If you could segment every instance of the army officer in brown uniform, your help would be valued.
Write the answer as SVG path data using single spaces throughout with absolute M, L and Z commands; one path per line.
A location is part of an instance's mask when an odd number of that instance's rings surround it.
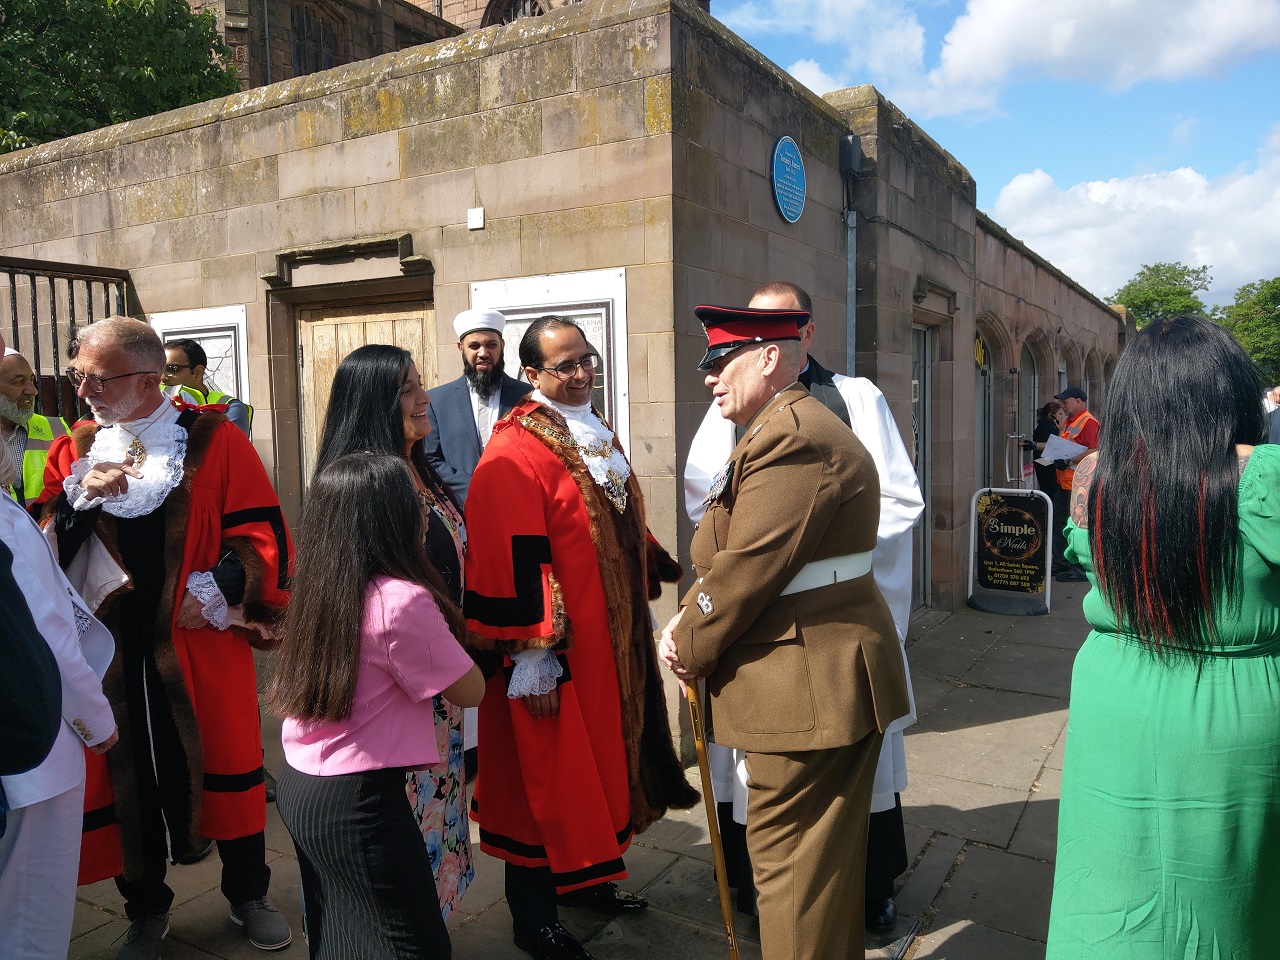
M 710 720 L 718 743 L 746 750 L 749 794 L 747 837 L 758 894 L 764 960 L 826 960 L 863 957 L 864 866 L 870 801 L 876 763 L 885 727 L 909 710 L 894 621 L 870 574 L 879 513 L 879 482 L 873 459 L 843 423 L 795 380 L 805 361 L 794 312 L 698 306 L 695 311 L 708 330 L 709 350 L 701 365 L 723 416 L 747 428 L 723 472 L 712 483 L 707 510 L 692 540 L 691 555 L 698 577 L 662 638 L 661 657 L 682 680 L 707 677 Z

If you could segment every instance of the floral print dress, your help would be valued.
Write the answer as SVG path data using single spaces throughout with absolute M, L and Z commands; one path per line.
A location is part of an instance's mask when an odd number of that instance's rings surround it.
M 463 733 L 463 709 L 435 696 L 435 739 L 442 762 L 406 773 L 406 791 L 430 858 L 442 915 L 446 919 L 454 913 L 462 896 L 474 878 L 465 787 Z M 442 486 L 438 486 L 434 477 L 423 478 L 418 490 L 427 531 L 427 554 L 448 585 L 454 601 L 460 603 L 462 595 L 462 569 L 466 538 L 462 514 Z

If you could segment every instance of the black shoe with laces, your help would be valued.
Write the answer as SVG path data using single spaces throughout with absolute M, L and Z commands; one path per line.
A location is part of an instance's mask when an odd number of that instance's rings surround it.
M 523 933 L 517 930 L 514 934 L 514 943 L 518 948 L 539 960 L 594 960 L 576 938 L 558 922 L 552 926 L 544 927 L 532 933 Z
M 142 915 L 132 921 L 124 936 L 124 942 L 117 954 L 117 960 L 159 960 L 160 955 L 161 942 L 169 930 L 169 912 Z

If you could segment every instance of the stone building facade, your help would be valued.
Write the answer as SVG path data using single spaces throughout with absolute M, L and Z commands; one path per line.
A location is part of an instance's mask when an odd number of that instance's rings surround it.
M 870 86 L 817 98 L 688 0 L 585 0 L 541 16 L 487 28 L 0 157 L 0 255 L 127 269 L 131 308 L 165 330 L 201 327 L 229 331 L 255 413 L 253 437 L 291 519 L 297 517 L 333 367 L 363 341 L 399 342 L 413 351 L 428 385 L 461 373 L 449 320 L 468 306 L 495 306 L 517 323 L 550 309 L 581 316 L 607 360 L 600 393 L 631 454 L 656 536 L 686 553 L 690 535 L 679 484 L 689 443 L 710 399 L 696 367 L 706 342 L 691 309 L 700 302 L 741 303 L 765 280 L 790 279 L 813 293 L 821 362 L 873 378 L 883 388 L 923 478 L 930 509 L 918 532 L 919 604 L 950 610 L 965 601 L 969 501 L 977 484 L 1003 479 L 1004 436 L 1027 425 L 1027 408 L 1044 402 L 1064 376 L 1101 393 L 1124 338 L 1115 313 L 976 210 L 973 180 L 961 165 Z M 804 209 L 794 224 L 783 218 L 771 186 L 772 153 L 784 135 L 797 144 L 805 167 Z M 29 347 L 32 309 L 20 295 L 15 316 L 0 296 L 0 322 Z M 62 315 L 58 343 L 70 332 Z

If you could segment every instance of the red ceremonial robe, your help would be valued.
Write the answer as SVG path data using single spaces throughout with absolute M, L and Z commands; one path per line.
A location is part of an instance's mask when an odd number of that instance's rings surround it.
M 201 837 L 222 841 L 252 835 L 265 829 L 265 803 L 256 679 L 249 634 L 241 630 L 183 629 L 175 621 L 189 573 L 210 570 L 231 550 L 246 571 L 242 613 L 247 623 L 275 624 L 287 606 L 292 545 L 276 495 L 253 446 L 220 412 L 188 410 L 179 422 L 189 430 L 182 479 L 165 500 L 164 553 L 165 580 L 157 618 L 155 661 L 185 761 L 189 822 L 168 824 L 175 855 L 202 845 Z M 82 885 L 118 875 L 137 875 L 137 784 L 132 768 L 129 738 L 148 735 L 128 728 L 122 658 L 117 655 L 102 682 L 120 725 L 121 742 L 103 758 L 88 752 L 84 829 L 79 880 Z M 115 518 L 100 511 L 94 530 L 119 559 Z M 78 458 L 85 456 L 98 427 L 89 424 L 72 431 Z M 119 639 L 109 596 L 96 613 Z M 67 511 L 64 493 L 49 505 L 47 516 Z M 175 768 L 158 758 L 164 773 Z
M 521 866 L 549 866 L 560 893 L 627 876 L 622 858 L 634 832 L 645 829 L 671 806 L 688 807 L 699 797 L 688 784 L 672 747 L 647 605 L 646 550 L 642 499 L 634 477 L 628 483 L 625 509 L 618 510 L 590 478 L 561 418 L 548 408 L 528 400 L 499 422 L 473 475 L 466 506 L 468 537 L 465 608 L 472 648 L 501 651 L 503 668 L 490 677 L 479 711 L 478 775 L 472 803 L 485 853 Z M 512 652 L 532 648 L 555 648 L 561 664 L 559 717 L 535 720 L 522 701 L 507 698 Z

